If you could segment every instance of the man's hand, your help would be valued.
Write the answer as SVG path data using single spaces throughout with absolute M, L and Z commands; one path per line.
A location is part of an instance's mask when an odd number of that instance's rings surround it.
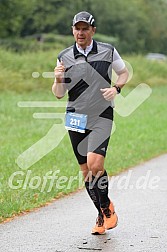
M 52 91 L 57 98 L 60 99 L 64 96 L 66 92 L 66 88 L 64 84 L 64 77 L 65 67 L 63 63 L 64 62 L 61 62 L 55 67 L 54 72 L 55 78 L 54 82 L 52 86 Z
M 55 78 L 58 79 L 63 78 L 64 77 L 65 67 L 62 61 L 60 64 L 61 65 L 56 66 L 54 70 Z
M 104 88 L 99 90 L 102 92 L 102 93 L 105 100 L 110 101 L 114 99 L 117 93 L 117 91 L 115 87 L 110 87 L 112 88 Z

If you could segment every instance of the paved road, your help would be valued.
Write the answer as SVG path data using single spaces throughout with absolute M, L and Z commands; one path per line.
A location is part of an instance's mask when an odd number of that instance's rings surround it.
M 83 190 L 70 196 L 57 200 L 51 204 L 27 215 L 16 218 L 11 222 L 0 225 L 0 251 L 5 252 L 78 252 L 98 251 L 107 252 L 163 252 L 167 251 L 167 187 L 167 154 L 147 162 L 121 174 L 119 177 L 113 177 L 110 181 L 110 195 L 115 204 L 119 219 L 119 225 L 114 229 L 101 236 L 94 236 L 89 233 L 94 223 L 96 216 L 96 211 L 85 190 Z

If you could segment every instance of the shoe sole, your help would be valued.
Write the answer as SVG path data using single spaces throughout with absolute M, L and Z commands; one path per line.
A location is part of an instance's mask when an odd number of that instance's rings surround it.
M 95 232 L 90 234 L 95 235 L 103 235 L 107 232 L 104 231 L 103 233 Z

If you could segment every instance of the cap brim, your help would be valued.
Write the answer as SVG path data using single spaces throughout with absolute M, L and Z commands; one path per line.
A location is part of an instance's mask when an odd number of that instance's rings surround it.
M 84 20 L 79 20 L 74 23 L 73 24 L 74 27 L 77 23 L 82 22 L 86 23 L 91 26 L 91 25 L 88 21 Z

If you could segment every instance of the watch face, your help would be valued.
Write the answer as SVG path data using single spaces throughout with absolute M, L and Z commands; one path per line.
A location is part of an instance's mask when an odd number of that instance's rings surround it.
M 120 93 L 121 92 L 121 88 L 119 87 L 117 87 L 117 92 Z
M 115 87 L 117 91 L 117 93 L 120 93 L 121 92 L 121 88 L 118 86 L 116 85 L 112 86 Z

